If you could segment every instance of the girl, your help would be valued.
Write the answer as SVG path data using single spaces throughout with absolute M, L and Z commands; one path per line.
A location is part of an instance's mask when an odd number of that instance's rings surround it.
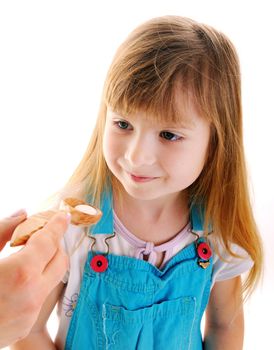
M 103 215 L 102 220 L 82 235 L 81 229 L 71 226 L 66 235 L 65 245 L 70 255 L 70 271 L 64 280 L 52 294 L 42 309 L 38 320 L 28 337 L 14 345 L 13 349 L 166 349 L 242 349 L 244 328 L 242 301 L 244 292 L 250 293 L 260 276 L 262 257 L 261 245 L 249 202 L 243 145 L 239 62 L 234 47 L 223 34 L 210 27 L 186 18 L 167 16 L 150 20 L 134 30 L 117 51 L 106 78 L 98 120 L 90 144 L 82 161 L 71 178 L 62 195 L 75 195 L 73 189 L 77 188 L 77 196 L 101 208 Z M 46 320 L 59 298 L 60 327 L 54 344 L 45 331 Z M 201 333 L 201 319 L 206 309 L 205 327 Z M 241 275 L 248 271 L 248 275 L 242 285 Z

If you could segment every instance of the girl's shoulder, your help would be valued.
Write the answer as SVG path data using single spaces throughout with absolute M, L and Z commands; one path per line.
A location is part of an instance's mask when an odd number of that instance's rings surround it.
M 209 235 L 209 240 L 213 249 L 213 267 L 212 286 L 216 282 L 225 280 L 230 279 L 245 273 L 249 271 L 252 267 L 254 263 L 252 259 L 244 249 L 238 245 L 234 243 L 231 244 L 230 248 L 233 254 L 233 255 L 228 252 L 225 248 L 220 238 L 213 235 Z

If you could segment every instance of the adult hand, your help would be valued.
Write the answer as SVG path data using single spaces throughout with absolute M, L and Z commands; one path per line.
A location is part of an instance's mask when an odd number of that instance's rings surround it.
M 8 241 L 9 241 L 14 230 L 18 225 L 19 224 L 26 219 L 27 215 L 27 214 L 24 210 L 20 210 L 12 215 L 12 216 L 0 220 L 0 252 Z
M 40 309 L 46 298 L 55 286 L 60 282 L 68 267 L 68 258 L 63 251 L 60 245 L 60 241 L 68 227 L 70 217 L 64 213 L 61 212 L 54 215 L 48 223 L 43 228 L 32 235 L 24 247 L 19 251 L 7 257 L 0 260 L 0 348 L 11 344 L 18 340 L 27 336 L 35 322 L 39 314 Z M 0 245 L 1 249 L 10 238 L 15 227 L 26 218 L 26 213 L 18 216 L 0 220 Z

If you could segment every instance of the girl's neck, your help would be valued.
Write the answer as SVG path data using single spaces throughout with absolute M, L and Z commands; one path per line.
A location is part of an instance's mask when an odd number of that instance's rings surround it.
M 122 193 L 121 197 L 122 201 L 118 201 L 114 192 L 114 209 L 117 215 L 127 229 L 133 234 L 142 240 L 154 242 L 154 244 L 160 244 L 168 241 L 171 239 L 188 223 L 189 219 L 188 198 L 186 193 L 175 194 L 164 199 L 158 199 L 146 201 L 133 198 L 126 193 Z

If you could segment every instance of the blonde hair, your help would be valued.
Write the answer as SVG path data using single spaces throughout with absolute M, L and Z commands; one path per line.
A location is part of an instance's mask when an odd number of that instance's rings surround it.
M 232 255 L 231 243 L 235 243 L 245 249 L 255 263 L 245 281 L 244 290 L 250 292 L 254 287 L 260 276 L 262 267 L 262 246 L 252 212 L 248 190 L 243 141 L 240 68 L 237 55 L 233 45 L 225 35 L 209 26 L 198 23 L 190 19 L 176 16 L 166 16 L 149 20 L 135 29 L 119 48 L 109 69 L 105 82 L 101 104 L 97 121 L 90 143 L 82 160 L 65 188 L 80 188 L 82 197 L 92 193 L 95 205 L 100 205 L 100 198 L 103 190 L 108 186 L 118 189 L 119 183 L 110 173 L 103 156 L 102 143 L 107 107 L 127 113 L 143 110 L 151 117 L 176 122 L 183 118 L 176 109 L 175 92 L 179 84 L 183 100 L 188 100 L 190 95 L 201 114 L 211 122 L 212 128 L 207 160 L 202 172 L 199 177 L 188 189 L 193 202 L 202 200 L 206 208 L 205 217 L 205 228 L 210 220 L 216 234 L 220 235 L 226 250 Z

